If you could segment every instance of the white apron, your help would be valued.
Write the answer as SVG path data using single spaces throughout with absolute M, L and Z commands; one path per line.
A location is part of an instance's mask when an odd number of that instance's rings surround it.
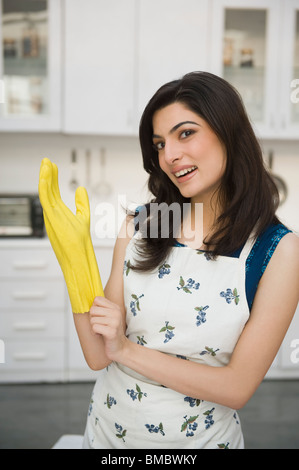
M 226 366 L 249 316 L 245 287 L 245 262 L 254 242 L 253 237 L 247 241 L 239 258 L 220 256 L 214 261 L 201 251 L 182 246 L 174 247 L 163 266 L 150 273 L 139 273 L 129 268 L 138 256 L 134 250 L 135 240 L 134 236 L 126 250 L 124 273 L 124 292 L 128 338 L 144 347 L 153 349 L 188 360 L 216 367 Z M 177 449 L 244 448 L 244 442 L 238 414 L 230 408 L 184 395 L 153 382 L 120 364 L 112 363 L 95 384 L 89 408 L 83 448 L 122 449 Z

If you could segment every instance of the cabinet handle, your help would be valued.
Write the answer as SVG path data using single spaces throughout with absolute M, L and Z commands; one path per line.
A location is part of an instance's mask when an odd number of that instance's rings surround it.
M 15 300 L 38 300 L 45 299 L 46 297 L 46 293 L 42 291 L 38 292 L 13 292 L 12 295 Z
M 17 270 L 28 269 L 43 269 L 47 267 L 47 262 L 45 261 L 14 261 L 13 264 L 13 268 Z
M 46 329 L 46 325 L 45 322 L 26 322 L 28 323 L 22 322 L 17 322 L 13 324 L 13 328 L 16 330 L 26 331 L 29 330 L 42 330 Z
M 46 358 L 46 354 L 43 352 L 36 352 L 38 353 L 32 352 L 28 352 L 30 353 L 17 353 L 13 354 L 13 358 L 17 361 L 21 361 L 34 360 L 38 361 L 47 359 Z

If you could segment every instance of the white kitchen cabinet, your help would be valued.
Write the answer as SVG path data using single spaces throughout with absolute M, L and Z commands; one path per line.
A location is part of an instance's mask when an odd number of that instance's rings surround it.
M 298 21 L 298 15 L 299 5 L 298 0 L 287 2 L 280 0 L 213 0 L 212 21 L 212 35 L 210 61 L 211 71 L 225 78 L 236 87 L 241 94 L 258 136 L 264 138 L 298 138 L 299 132 L 299 125 L 298 110 L 295 103 L 291 103 L 291 82 L 298 70 Z
M 0 355 L 0 382 L 31 382 L 54 381 L 83 380 L 95 380 L 101 373 L 90 370 L 85 361 L 74 325 L 73 316 L 64 279 L 58 262 L 47 238 L 39 240 L 0 240 L 0 346 L 4 346 L 4 353 L 5 359 L 2 364 Z M 104 287 L 109 277 L 112 262 L 113 244 L 109 243 L 105 245 L 96 241 L 94 246 L 103 285 Z
M 136 21 L 134 0 L 85 0 L 65 0 L 64 22 L 64 78 L 63 131 L 67 133 L 90 134 L 112 134 L 127 135 L 133 133 L 134 102 L 135 82 L 135 56 L 136 40 L 135 35 Z
M 61 131 L 61 52 L 62 48 L 61 27 L 61 0 L 40 1 L 35 7 L 31 2 L 11 2 L 0 0 L 0 7 L 0 72 L 0 131 L 4 132 L 43 131 Z
M 63 277 L 57 261 L 49 243 L 43 240 L 36 242 L 37 246 L 29 242 L 1 242 L 0 251 L 0 336 L 5 348 L 5 362 L 0 365 L 0 382 L 60 381 L 65 379 L 66 357 L 66 331 L 65 324 L 66 292 Z
M 282 2 L 284 6 L 282 19 L 283 23 L 283 34 L 278 36 L 281 43 L 281 54 L 278 58 L 278 65 L 281 76 L 278 108 L 280 113 L 281 131 L 282 135 L 287 138 L 294 138 L 298 139 L 299 135 L 299 0 L 290 0 L 287 2 Z M 287 66 L 281 66 L 283 60 Z
M 150 1 L 144 0 L 113 0 L 109 2 L 98 0 L 89 0 L 83 3 L 79 0 L 65 0 L 65 46 L 64 109 L 63 130 L 68 133 L 137 135 L 140 116 L 150 97 L 161 85 L 190 71 L 206 69 L 206 62 L 208 42 L 206 25 L 208 10 L 208 0 L 187 0 L 183 3 L 179 0 Z
M 137 72 L 138 94 L 138 113 L 137 120 L 139 121 L 143 110 L 149 100 L 159 87 L 167 82 L 181 77 L 188 72 L 206 70 L 208 53 L 208 29 L 207 24 L 209 9 L 207 0 L 163 0 L 141 0 L 137 2 L 138 12 L 138 36 L 137 40 L 138 52 Z

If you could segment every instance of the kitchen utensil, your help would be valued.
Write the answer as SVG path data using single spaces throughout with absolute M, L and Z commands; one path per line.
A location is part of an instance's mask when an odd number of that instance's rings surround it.
M 270 174 L 278 190 L 279 194 L 279 205 L 282 205 L 285 201 L 287 197 L 288 191 L 287 186 L 284 180 L 272 171 L 274 158 L 273 152 L 274 151 L 270 150 L 268 158 L 268 163 Z
M 106 159 L 106 149 L 101 147 L 100 152 L 100 175 L 99 182 L 94 186 L 93 191 L 96 195 L 103 197 L 106 197 L 110 195 L 112 191 L 112 187 L 108 182 L 106 179 L 105 175 Z
M 76 189 L 79 185 L 79 183 L 76 176 L 77 172 L 77 160 L 76 151 L 74 150 L 72 151 L 71 160 L 71 174 L 70 189 L 74 191 L 76 190 Z
M 86 187 L 87 191 L 89 191 L 91 186 L 90 181 L 91 183 L 91 176 L 90 172 L 91 166 L 90 167 L 91 161 L 91 157 L 90 150 L 86 150 L 86 156 L 85 154 L 86 160 Z

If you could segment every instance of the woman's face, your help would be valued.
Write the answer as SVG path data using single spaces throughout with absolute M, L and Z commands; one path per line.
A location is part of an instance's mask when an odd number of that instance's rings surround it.
M 200 116 L 192 111 L 184 104 L 177 102 L 156 111 L 153 117 L 153 143 L 158 153 L 160 167 L 178 188 L 183 196 L 195 202 L 208 202 L 218 188 L 226 166 L 226 152 L 224 146 L 210 127 Z

